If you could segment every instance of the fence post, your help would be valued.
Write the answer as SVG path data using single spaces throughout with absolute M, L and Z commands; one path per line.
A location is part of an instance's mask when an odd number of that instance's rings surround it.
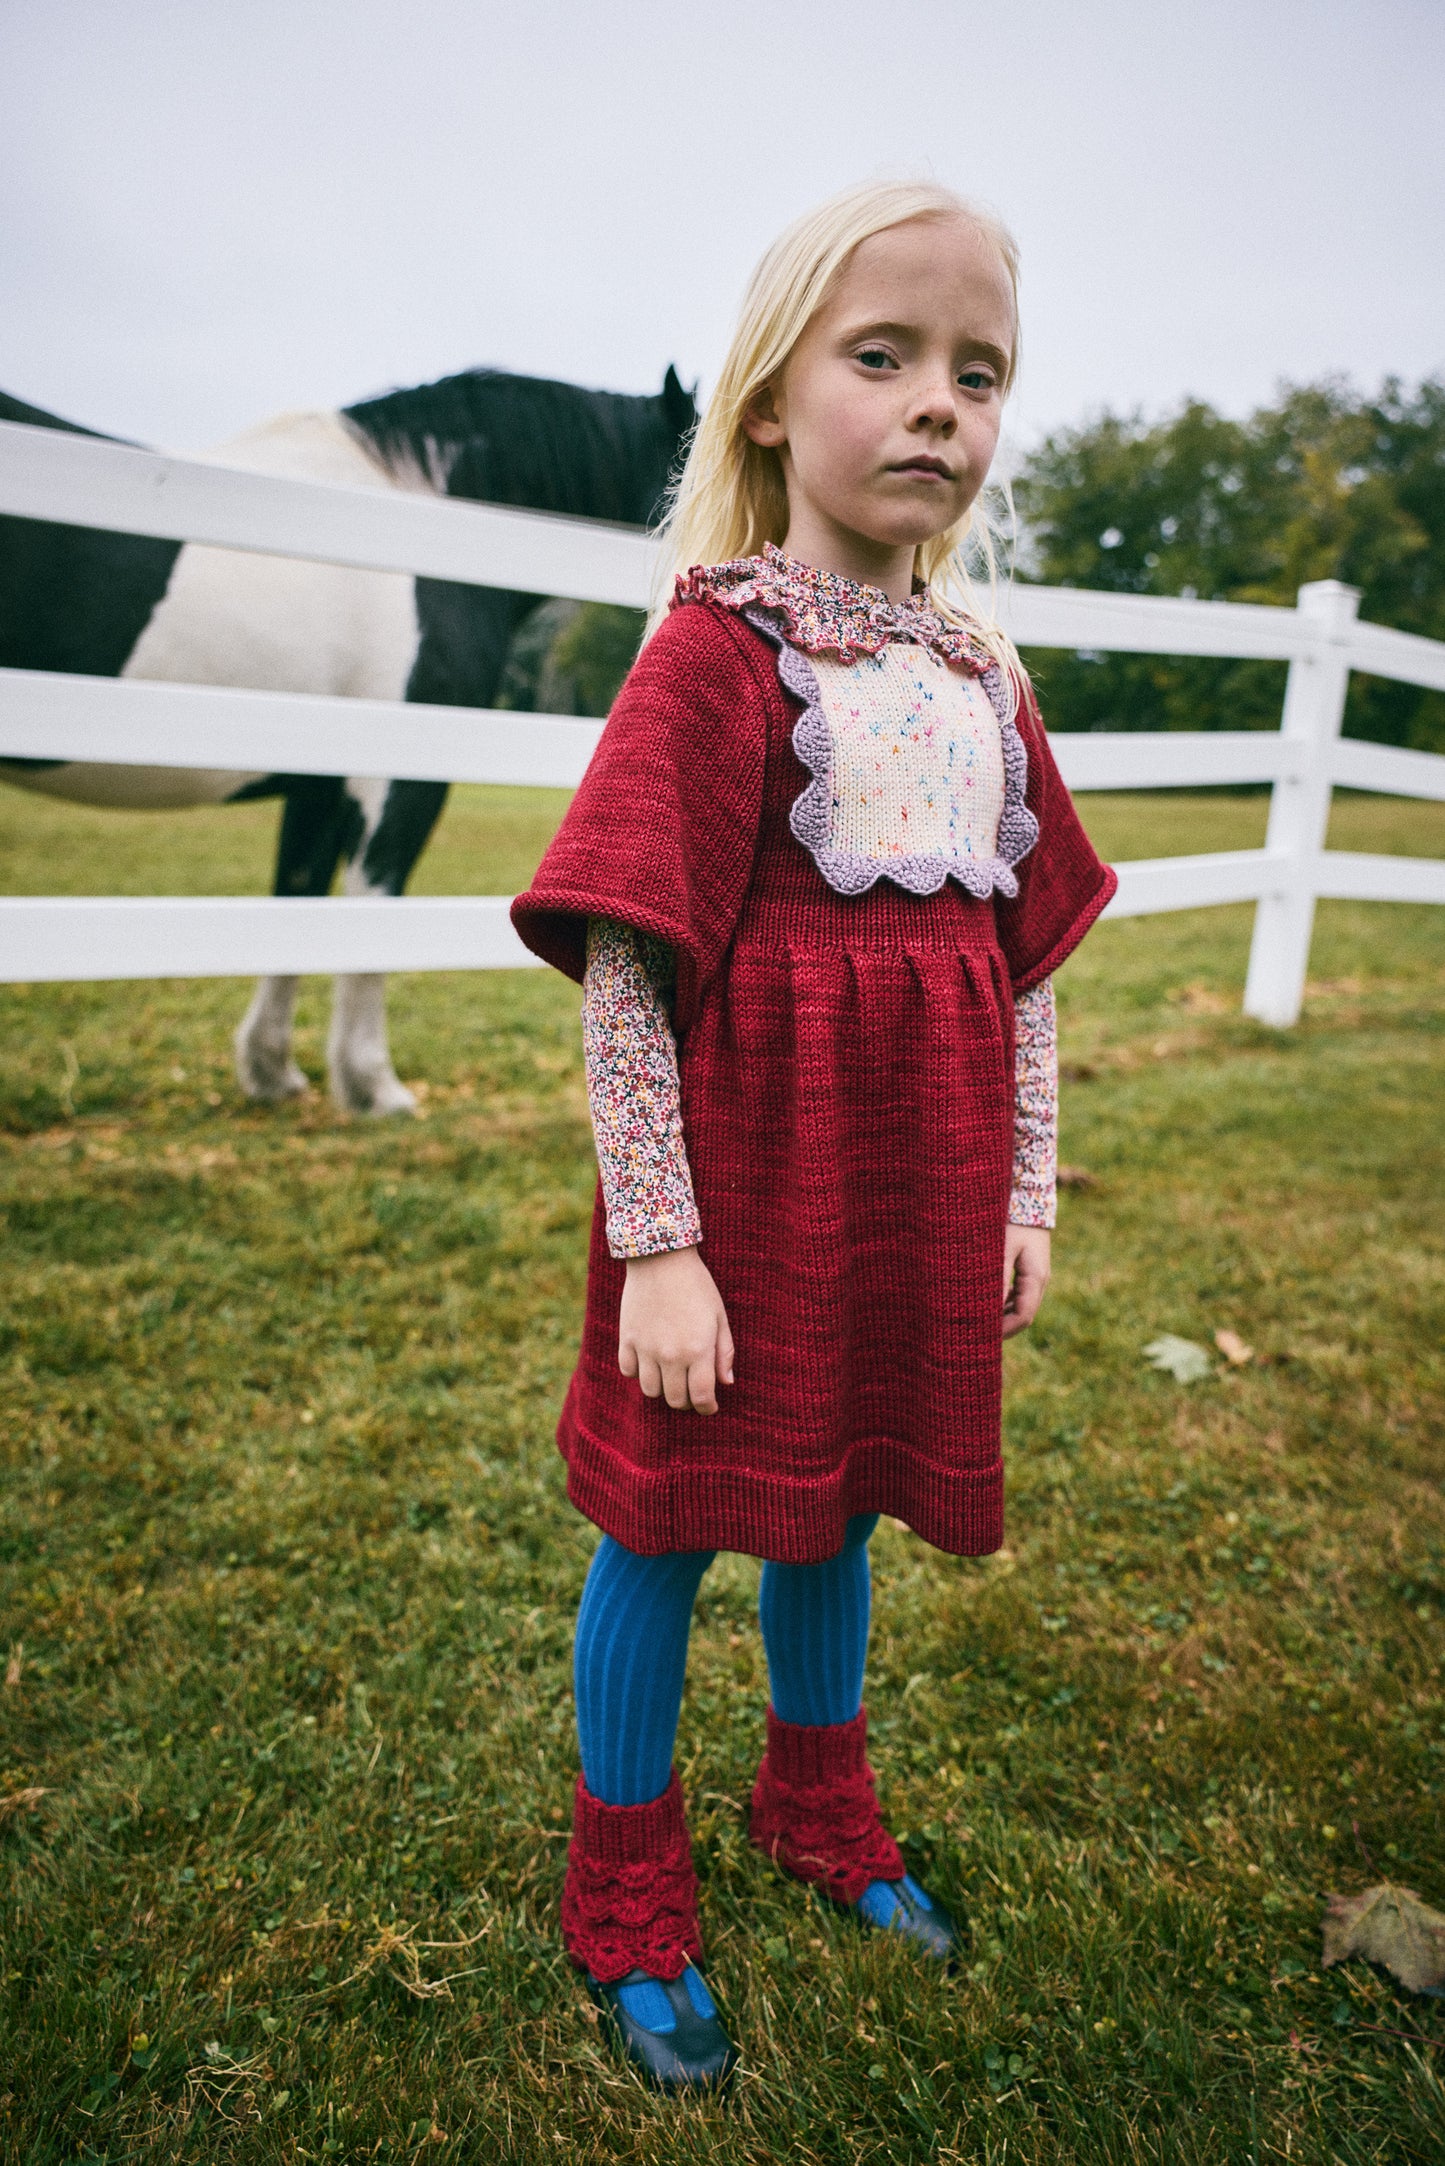
M 1281 1029 L 1297 1023 L 1302 1005 L 1315 911 L 1315 861 L 1325 842 L 1332 797 L 1330 749 L 1340 733 L 1349 679 L 1348 633 L 1357 616 L 1361 592 L 1333 579 L 1304 584 L 1298 591 L 1297 613 L 1326 635 L 1319 645 L 1295 657 L 1289 668 L 1280 735 L 1297 753 L 1292 770 L 1275 780 L 1265 847 L 1281 859 L 1278 882 L 1257 904 L 1244 1001 L 1245 1013 Z

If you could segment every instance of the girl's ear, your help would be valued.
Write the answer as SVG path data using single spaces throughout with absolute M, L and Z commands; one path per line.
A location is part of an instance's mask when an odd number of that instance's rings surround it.
M 773 384 L 768 383 L 755 392 L 744 408 L 743 425 L 749 440 L 764 448 L 779 448 L 786 440 L 785 424 L 778 411 L 778 405 Z

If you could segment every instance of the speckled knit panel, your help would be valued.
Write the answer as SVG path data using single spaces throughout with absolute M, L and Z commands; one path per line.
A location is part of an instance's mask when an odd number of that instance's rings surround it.
M 979 630 L 941 616 L 925 586 L 904 600 L 788 557 L 770 543 L 759 556 L 710 567 L 696 566 L 677 585 L 674 608 L 705 600 L 740 614 L 777 649 L 780 684 L 802 707 L 792 730 L 793 749 L 812 777 L 789 811 L 791 833 L 809 850 L 824 880 L 841 895 L 857 896 L 883 878 L 914 894 L 934 894 L 951 878 L 977 897 L 1018 897 L 1018 867 L 1038 844 L 1038 822 L 1027 802 L 1029 755 L 1018 725 L 1023 684 L 989 655 Z
M 608 919 L 589 922 L 583 1009 L 584 1060 L 606 1212 L 608 1248 L 616 1259 L 694 1246 L 703 1237 L 682 1130 L 676 1048 L 668 1013 L 673 961 L 665 944 Z M 1019 997 L 1016 1007 L 1016 1106 L 1014 1159 L 1009 1214 L 1013 1223 L 1051 1228 L 1055 1217 L 1057 1102 L 1056 1016 L 1052 980 Z
M 695 1246 L 702 1237 L 682 1129 L 677 1054 L 667 1008 L 674 975 L 673 953 L 665 943 L 602 918 L 589 922 L 582 1016 L 585 1069 L 612 1256 L 626 1258 Z
M 1051 978 L 1018 996 L 1015 1005 L 1015 1078 L 1016 1100 L 1013 1167 L 1008 1215 L 1011 1223 L 1052 1229 L 1056 1218 L 1058 1079 L 1056 1002 Z
M 813 669 L 831 740 L 831 819 L 827 847 L 884 866 L 908 858 L 991 861 L 996 855 L 1006 785 L 999 720 L 978 679 L 952 669 L 920 644 L 895 644 L 845 665 L 833 657 L 814 656 Z

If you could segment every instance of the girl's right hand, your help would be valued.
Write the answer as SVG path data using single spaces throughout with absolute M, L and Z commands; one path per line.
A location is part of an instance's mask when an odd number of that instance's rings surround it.
M 734 1347 L 726 1312 L 718 1290 L 696 1247 L 628 1259 L 620 1313 L 619 1366 L 624 1377 L 636 1378 L 648 1398 L 663 1396 L 671 1408 L 710 1415 L 718 1411 L 717 1385 L 734 1381 Z

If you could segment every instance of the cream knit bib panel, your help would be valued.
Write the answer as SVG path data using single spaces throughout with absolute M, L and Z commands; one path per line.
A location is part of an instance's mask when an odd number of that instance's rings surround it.
M 886 869 L 899 859 L 930 858 L 953 864 L 995 860 L 1005 797 L 1005 765 L 998 715 L 977 677 L 953 668 L 921 645 L 896 643 L 847 663 L 820 653 L 810 657 L 831 742 L 831 819 L 827 848 Z

